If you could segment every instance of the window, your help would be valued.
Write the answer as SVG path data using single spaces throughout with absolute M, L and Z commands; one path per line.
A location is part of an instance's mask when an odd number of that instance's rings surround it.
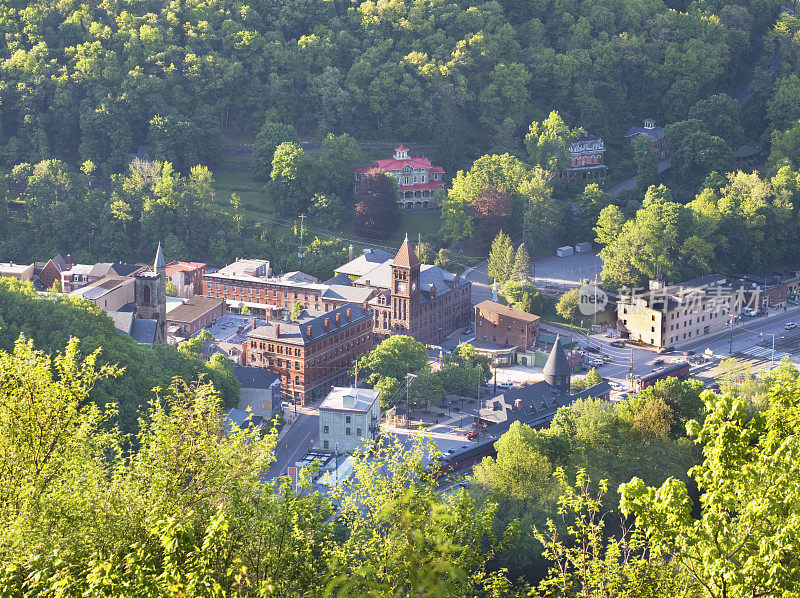
M 351 428 L 349 427 L 347 427 L 345 433 L 347 436 L 351 435 Z
M 329 425 L 328 427 L 327 425 L 323 427 L 323 432 L 324 434 L 328 434 L 329 432 Z
M 346 416 L 346 423 L 351 423 L 351 416 Z
M 327 440 L 323 441 L 323 447 L 324 449 L 328 449 L 329 447 L 329 442 L 330 441 Z
M 356 431 L 356 435 L 360 437 L 361 435 L 362 437 L 362 430 L 361 428 L 357 428 Z
M 509 324 L 508 326 L 508 330 L 510 331 L 511 330 L 511 326 Z

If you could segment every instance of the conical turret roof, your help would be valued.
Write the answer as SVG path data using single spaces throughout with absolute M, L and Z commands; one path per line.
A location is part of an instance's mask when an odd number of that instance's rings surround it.
M 161 245 L 159 242 L 156 255 L 154 263 L 154 270 L 158 271 L 157 270 L 165 268 L 166 262 L 165 264 L 165 259 L 162 250 Z
M 543 369 L 543 373 L 546 380 L 552 385 L 555 377 L 559 377 L 570 376 L 571 372 L 571 368 L 563 348 L 559 336 L 556 339 L 547 361 Z
M 407 234 L 405 239 L 394 259 L 392 264 L 396 266 L 411 267 L 420 263 L 418 257 L 411 246 Z

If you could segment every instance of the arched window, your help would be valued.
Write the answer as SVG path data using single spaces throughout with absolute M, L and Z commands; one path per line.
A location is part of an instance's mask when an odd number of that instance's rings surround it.
M 144 303 L 150 303 L 151 299 L 151 293 L 150 286 L 148 285 L 144 287 L 143 295 L 143 299 Z

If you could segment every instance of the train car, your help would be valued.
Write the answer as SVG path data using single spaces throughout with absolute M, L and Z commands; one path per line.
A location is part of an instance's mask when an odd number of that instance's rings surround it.
M 479 462 L 486 456 L 496 456 L 494 445 L 498 438 L 487 438 L 454 453 L 443 456 L 440 464 L 438 468 L 434 473 L 437 478 L 473 465 Z
M 633 381 L 633 387 L 634 391 L 638 392 L 649 386 L 651 386 L 660 380 L 673 377 L 683 380 L 688 378 L 690 366 L 689 362 L 682 362 L 668 366 L 649 374 L 639 377 Z

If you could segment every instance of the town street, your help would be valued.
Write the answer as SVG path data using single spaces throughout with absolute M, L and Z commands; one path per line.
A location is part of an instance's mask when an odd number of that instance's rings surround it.
M 263 474 L 263 480 L 270 480 L 281 475 L 286 475 L 288 466 L 292 466 L 307 453 L 317 441 L 319 433 L 319 416 L 317 411 L 306 408 L 298 413 L 297 418 L 280 437 L 276 446 L 275 453 L 276 460 L 268 471 Z

